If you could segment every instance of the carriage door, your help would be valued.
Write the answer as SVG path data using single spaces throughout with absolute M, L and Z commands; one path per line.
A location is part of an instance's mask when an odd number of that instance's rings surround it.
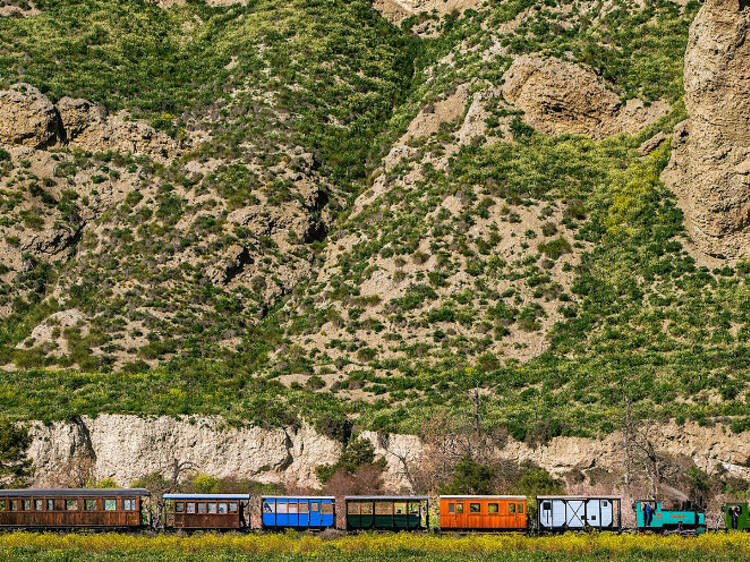
M 585 502 L 580 500 L 572 500 L 566 502 L 566 526 L 569 528 L 583 528 L 585 525 Z
M 314 527 L 322 526 L 321 513 L 321 505 L 320 501 L 310 501 L 309 506 L 309 526 Z
M 553 524 L 552 511 L 552 502 L 549 500 L 544 500 L 541 504 L 539 511 L 539 515 L 540 525 L 546 528 L 551 528 Z

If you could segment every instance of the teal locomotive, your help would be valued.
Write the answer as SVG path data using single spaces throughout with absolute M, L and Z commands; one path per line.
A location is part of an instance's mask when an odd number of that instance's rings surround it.
M 637 500 L 632 504 L 636 515 L 636 528 L 640 531 L 648 531 L 661 534 L 670 533 L 701 534 L 706 532 L 705 513 L 692 508 L 688 503 L 680 508 L 664 509 L 661 502 L 653 500 Z

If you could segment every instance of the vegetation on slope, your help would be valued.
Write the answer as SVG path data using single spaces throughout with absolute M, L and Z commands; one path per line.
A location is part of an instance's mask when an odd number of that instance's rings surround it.
M 250 2 L 247 7 L 209 8 L 197 1 L 163 11 L 146 4 L 40 1 L 41 15 L 2 21 L 0 75 L 6 84 L 21 78 L 60 96 L 84 96 L 115 109 L 125 108 L 179 137 L 185 129 L 204 129 L 211 138 L 202 149 L 165 168 L 127 160 L 110 165 L 103 155 L 75 156 L 85 166 L 120 170 L 139 165 L 153 193 L 142 201 L 128 198 L 99 222 L 116 226 L 70 264 L 38 264 L 25 277 L 27 293 L 0 326 L 0 356 L 26 368 L 3 376 L 0 404 L 11 415 L 52 420 L 85 413 L 220 414 L 234 422 L 293 423 L 304 417 L 319 422 L 349 415 L 368 427 L 417 433 L 437 404 L 458 413 L 471 407 L 467 391 L 478 385 L 486 391 L 481 417 L 488 427 L 504 426 L 515 438 L 536 441 L 560 435 L 592 435 L 613 430 L 627 401 L 639 415 L 726 422 L 735 430 L 746 430 L 749 395 L 740 373 L 748 367 L 747 264 L 708 271 L 684 251 L 685 234 L 674 197 L 657 179 L 669 156 L 668 142 L 644 159 L 636 148 L 658 131 L 669 132 L 681 117 L 681 70 L 688 26 L 700 4 L 657 1 L 640 10 L 624 0 L 601 18 L 558 1 L 502 0 L 439 22 L 439 35 L 427 39 L 410 36 L 416 17 L 393 29 L 363 2 Z M 442 158 L 460 123 L 446 123 L 432 136 L 411 141 L 415 156 L 370 175 L 416 114 L 465 83 L 471 93 L 498 86 L 514 55 L 539 51 L 593 67 L 623 97 L 672 102 L 673 114 L 641 133 L 596 141 L 574 136 L 540 136 L 500 104 L 491 107 L 484 139 L 459 146 L 444 168 L 429 164 Z M 227 213 L 260 202 L 279 206 L 300 197 L 273 166 L 285 168 L 296 145 L 313 154 L 334 214 L 340 215 L 324 239 L 313 239 L 285 254 L 272 243 L 240 229 L 224 230 Z M 264 247 L 258 278 L 270 285 L 282 267 L 294 269 L 313 260 L 311 249 L 332 252 L 331 266 L 267 297 L 261 284 L 231 288 L 215 286 L 195 264 L 161 267 L 154 256 L 179 254 L 182 245 L 222 248 L 237 242 Z M 38 322 L 62 306 L 49 295 L 56 282 L 71 278 L 68 303 L 89 315 L 95 327 L 85 336 L 70 335 L 77 357 L 19 346 Z M 383 301 L 360 293 L 380 258 L 411 267 L 429 262 L 430 271 L 414 271 L 402 295 Z M 113 367 L 124 318 L 136 308 L 160 312 L 140 319 L 148 342 L 133 351 L 140 361 Z M 513 227 L 523 213 L 537 217 L 542 226 L 523 230 L 517 260 L 498 259 L 499 232 Z M 553 319 L 542 355 L 520 362 L 511 352 Z M 388 190 L 356 213 L 340 212 L 384 173 Z M 185 163 L 215 155 L 235 162 L 196 179 L 185 172 Z M 106 292 L 109 281 L 124 282 L 124 270 L 142 286 L 123 298 Z M 439 211 L 446 196 L 462 200 L 457 214 Z M 207 193 L 220 204 L 186 205 L 187 198 Z M 336 243 L 349 237 L 362 241 L 337 254 Z M 422 174 L 415 187 L 402 181 L 412 169 Z M 344 335 L 333 338 L 321 333 L 328 322 Z M 510 120 L 513 140 L 501 133 L 503 120 Z M 74 365 L 76 370 L 50 371 L 43 367 Z M 487 228 L 478 235 L 470 230 L 475 223 Z M 16 288 L 2 287 L 9 301 Z

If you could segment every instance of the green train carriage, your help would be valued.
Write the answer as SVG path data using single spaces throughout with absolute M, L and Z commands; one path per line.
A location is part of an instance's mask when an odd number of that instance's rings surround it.
M 345 496 L 346 516 L 346 529 L 350 531 L 373 530 L 408 531 L 429 529 L 429 500 L 427 496 Z

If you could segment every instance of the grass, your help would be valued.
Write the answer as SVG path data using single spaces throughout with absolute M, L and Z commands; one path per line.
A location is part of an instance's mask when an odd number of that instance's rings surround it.
M 134 558 L 141 560 L 293 560 L 315 559 L 336 561 L 383 560 L 403 561 L 410 560 L 498 560 L 526 561 L 547 560 L 728 560 L 744 560 L 750 558 L 750 536 L 740 533 L 709 534 L 696 538 L 601 534 L 597 535 L 573 534 L 553 537 L 495 536 L 473 536 L 461 537 L 401 534 L 365 534 L 326 539 L 316 536 L 293 533 L 256 535 L 194 535 L 189 537 L 163 536 L 152 537 L 110 534 L 95 535 L 11 533 L 0 537 L 0 552 L 8 560 L 118 560 Z

